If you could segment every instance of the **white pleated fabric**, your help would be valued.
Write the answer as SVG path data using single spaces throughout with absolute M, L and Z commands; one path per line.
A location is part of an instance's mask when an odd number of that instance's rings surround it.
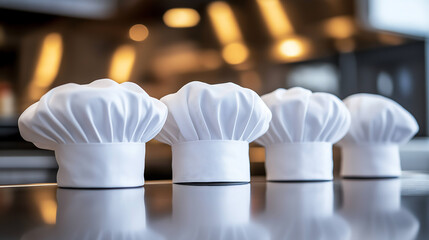
M 248 144 L 267 131 L 271 117 L 271 112 L 257 94 L 251 90 L 232 83 L 228 83 L 212 85 L 200 82 L 191 82 L 182 87 L 178 92 L 164 97 L 160 100 L 167 105 L 169 111 L 167 121 L 156 139 L 172 146 L 173 160 L 172 164 L 173 172 L 173 182 L 250 182 L 249 152 Z
M 398 145 L 407 143 L 417 132 L 419 127 L 415 119 L 410 113 L 397 103 L 392 100 L 379 95 L 369 94 L 355 94 L 344 99 L 344 102 L 351 113 L 352 119 L 350 130 L 344 138 L 338 143 L 342 150 L 342 154 L 341 175 L 345 177 L 396 177 L 401 175 L 401 168 Z
M 271 93 L 262 96 L 263 101 L 267 104 L 273 115 L 269 130 L 261 137 L 255 141 L 266 147 L 266 160 L 265 164 L 266 168 L 267 180 L 280 181 L 332 180 L 333 174 L 332 144 L 340 140 L 346 133 L 350 125 L 350 115 L 347 109 L 340 99 L 331 94 L 325 93 L 313 93 L 307 89 L 296 87 L 288 90 L 284 89 L 278 89 Z
M 56 217 L 56 222 L 51 225 L 40 227 L 30 231 L 23 236 L 21 240 L 56 240 L 60 239 L 65 240 L 92 240 L 96 239 L 117 240 L 143 239 L 160 240 L 164 238 L 149 227 L 146 221 L 146 211 L 144 199 L 144 188 L 121 189 L 94 190 L 60 189 L 57 190 L 57 201 L 58 205 Z
M 59 169 L 57 176 L 58 185 L 62 187 L 91 188 L 133 187 L 144 185 L 145 143 L 153 138 L 161 129 L 167 117 L 167 107 L 158 100 L 149 96 L 146 92 L 137 85 L 130 82 L 119 84 L 109 79 L 101 79 L 86 85 L 67 84 L 54 88 L 47 93 L 38 101 L 25 110 L 20 117 L 18 122 L 21 135 L 26 140 L 32 142 L 38 147 L 43 149 L 54 150 Z

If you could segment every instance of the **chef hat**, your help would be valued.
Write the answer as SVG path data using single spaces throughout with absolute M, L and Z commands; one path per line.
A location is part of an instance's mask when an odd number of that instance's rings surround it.
M 87 190 L 67 189 L 57 189 L 57 199 L 58 205 L 55 225 L 47 227 L 43 227 L 35 229 L 27 233 L 23 239 L 29 239 L 33 240 L 38 239 L 48 240 L 53 239 L 61 239 L 65 240 L 72 239 L 88 240 L 99 239 L 113 239 L 117 240 L 140 239 L 163 239 L 163 237 L 150 229 L 146 221 L 146 211 L 144 199 L 144 188 L 134 188 L 130 189 Z
M 260 222 L 270 230 L 271 239 L 292 239 L 296 240 L 317 239 L 349 239 L 350 233 L 350 229 L 346 221 L 336 213 L 334 211 L 334 204 L 333 181 L 327 182 L 295 183 L 273 182 L 268 182 L 266 186 L 266 211 L 261 215 Z
M 401 169 L 398 145 L 406 143 L 416 134 L 419 128 L 417 123 L 413 116 L 401 106 L 392 100 L 378 95 L 368 94 L 356 94 L 346 98 L 344 101 L 351 114 L 352 118 L 351 127 L 344 139 L 339 142 L 342 150 L 342 158 L 341 175 L 349 177 L 395 177 L 401 175 Z
M 223 185 L 211 186 L 173 184 L 173 195 L 172 214 L 171 218 L 164 222 L 163 233 L 167 239 L 184 240 L 214 239 L 223 240 L 248 240 L 253 239 L 261 240 L 270 239 L 267 230 L 260 225 L 253 222 L 250 213 L 250 184 Z
M 262 96 L 263 101 L 267 104 L 273 115 L 269 130 L 261 137 L 256 141 L 266 147 L 266 160 L 265 164 L 267 173 L 267 180 L 331 180 L 333 176 L 332 144 L 340 140 L 346 133 L 350 125 L 350 114 L 340 99 L 331 94 L 325 93 L 312 93 L 311 91 L 297 87 L 288 90 L 282 89 L 278 89 L 268 94 Z
M 249 152 L 249 143 L 264 133 L 268 130 L 271 113 L 267 107 L 257 94 L 251 90 L 232 83 L 228 83 L 212 85 L 200 82 L 191 82 L 182 87 L 178 92 L 164 97 L 160 100 L 167 105 L 169 113 L 166 123 L 156 139 L 172 146 L 173 158 L 172 166 L 173 170 L 173 182 L 250 182 Z
M 340 214 L 349 222 L 351 229 L 351 236 L 350 240 L 359 240 L 363 239 L 370 240 L 400 240 L 415 239 L 419 229 L 420 225 L 415 216 L 405 208 L 401 206 L 401 180 L 397 179 L 358 180 L 350 180 L 346 179 L 341 181 L 342 197 L 343 205 L 340 210 Z
M 161 129 L 167 117 L 167 107 L 158 100 L 152 98 L 136 84 L 127 82 L 120 84 L 108 79 L 101 79 L 86 85 L 67 84 L 54 88 L 47 93 L 38 101 L 25 110 L 19 118 L 19 127 L 21 135 L 25 140 L 33 142 L 39 148 L 54 150 L 59 169 L 57 176 L 58 186 L 63 187 L 92 188 L 127 187 L 140 186 L 144 184 L 144 171 L 145 143 L 154 137 Z

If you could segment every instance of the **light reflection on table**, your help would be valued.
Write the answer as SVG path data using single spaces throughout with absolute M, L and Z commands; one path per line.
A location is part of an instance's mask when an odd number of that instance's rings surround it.
M 429 232 L 427 227 L 429 202 L 429 191 L 411 191 L 417 186 L 413 181 L 423 186 L 421 178 L 365 180 L 337 180 L 333 182 L 284 183 L 276 182 L 266 182 L 259 178 L 253 179 L 252 184 L 206 186 L 184 185 L 172 184 L 168 182 L 147 182 L 144 188 L 95 190 L 60 189 L 54 185 L 0 188 L 0 239 L 202 239 L 351 239 L 427 239 Z M 429 181 L 425 177 L 426 183 L 429 187 Z

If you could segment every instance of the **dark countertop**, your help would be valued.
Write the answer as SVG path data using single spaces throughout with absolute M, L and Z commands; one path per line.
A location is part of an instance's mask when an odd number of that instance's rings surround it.
M 144 187 L 128 189 L 96 190 L 60 189 L 55 184 L 7 185 L 0 187 L 0 239 L 152 239 L 277 239 L 379 239 L 429 239 L 429 175 L 415 172 L 405 172 L 400 179 L 356 180 L 339 179 L 332 182 L 283 183 L 265 182 L 263 178 L 254 178 L 250 184 L 213 186 L 201 186 L 172 184 L 168 181 L 148 181 Z

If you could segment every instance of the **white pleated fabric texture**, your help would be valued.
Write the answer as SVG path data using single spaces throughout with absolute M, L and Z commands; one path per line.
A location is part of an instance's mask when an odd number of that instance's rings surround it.
M 350 96 L 343 100 L 352 115 L 352 120 L 350 129 L 346 136 L 338 143 L 342 150 L 342 154 L 341 175 L 345 177 L 396 177 L 401 175 L 401 168 L 398 145 L 407 143 L 417 132 L 419 127 L 414 117 L 406 110 L 395 101 L 379 95 L 361 93 Z
M 54 88 L 47 93 L 37 102 L 32 105 L 23 112 L 18 121 L 20 133 L 25 140 L 32 142 L 38 147 L 43 149 L 54 150 L 59 169 L 57 176 L 58 185 L 62 187 L 91 188 L 133 187 L 144 185 L 145 143 L 153 138 L 161 129 L 167 117 L 167 107 L 158 100 L 149 96 L 146 92 L 137 85 L 130 82 L 119 84 L 109 79 L 101 79 L 86 85 L 81 85 L 70 83 Z
M 228 83 L 212 85 L 200 82 L 191 82 L 182 87 L 178 92 L 164 97 L 160 100 L 167 105 L 169 111 L 167 121 L 156 139 L 172 146 L 173 158 L 172 166 L 173 170 L 173 182 L 250 182 L 249 143 L 267 131 L 271 117 L 271 113 L 265 104 L 255 92 L 232 83 Z
M 280 88 L 266 95 L 262 96 L 263 101 L 267 104 L 273 115 L 269 130 L 261 137 L 255 141 L 266 147 L 266 160 L 265 164 L 266 168 L 267 180 L 280 181 L 332 180 L 333 174 L 332 144 L 340 140 L 346 133 L 350 125 L 350 115 L 347 109 L 340 99 L 331 94 L 325 93 L 313 93 L 307 89 L 296 87 L 288 90 Z

